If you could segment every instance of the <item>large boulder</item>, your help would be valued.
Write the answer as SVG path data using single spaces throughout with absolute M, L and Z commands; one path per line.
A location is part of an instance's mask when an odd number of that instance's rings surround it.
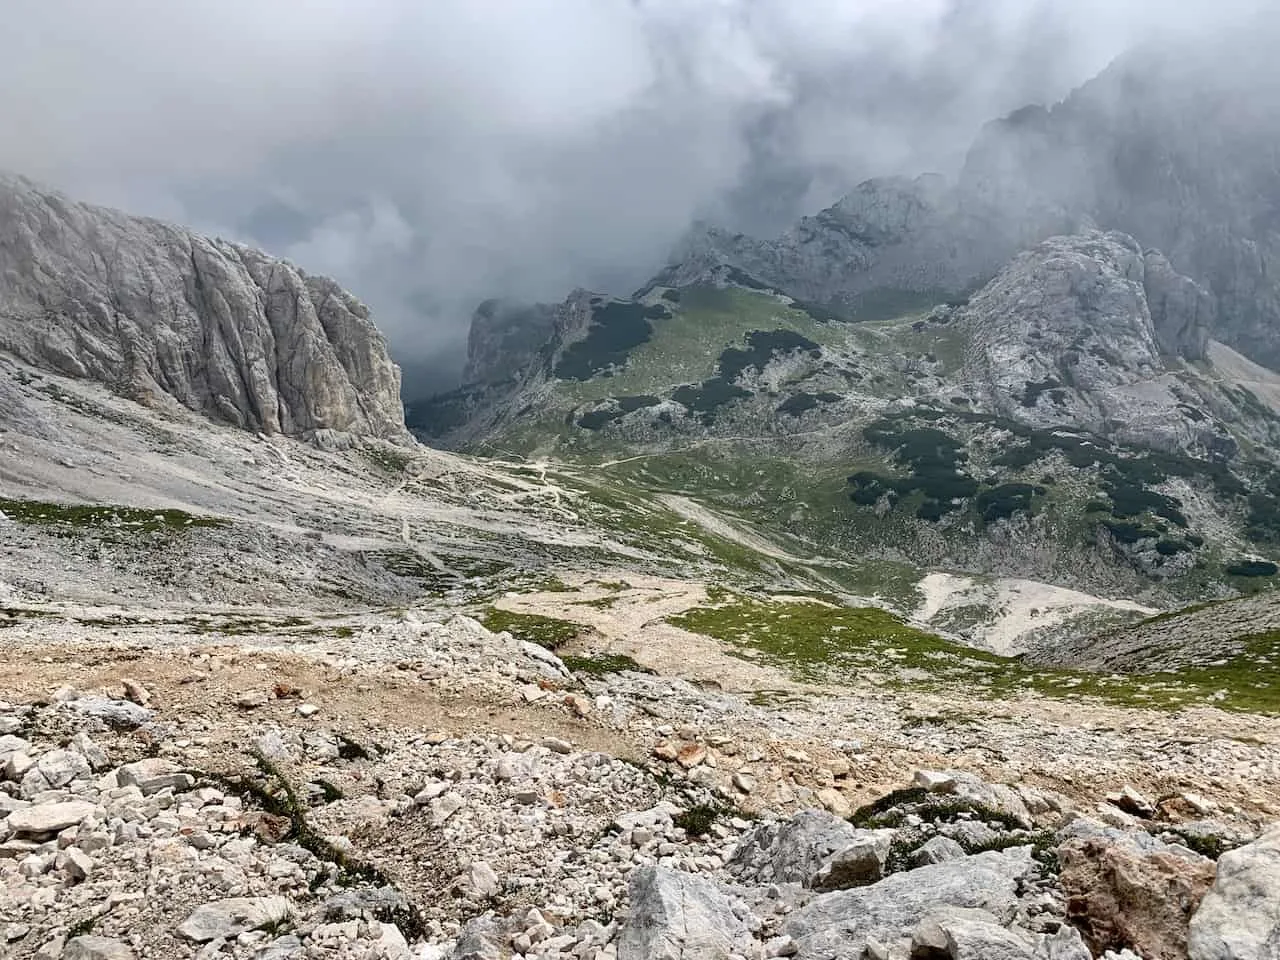
M 650 866 L 635 871 L 630 882 L 630 914 L 619 934 L 617 960 L 725 960 L 732 955 L 746 955 L 752 943 L 751 933 L 734 912 L 732 903 L 724 892 L 708 879 L 662 867 Z
M 984 910 L 1002 924 L 1011 921 L 1016 913 L 1019 885 L 1038 870 L 1028 846 L 997 852 L 990 852 L 891 875 L 873 885 L 819 895 L 789 918 L 783 930 L 798 943 L 800 958 L 860 957 L 871 940 L 890 947 L 907 941 L 920 922 L 940 908 L 953 907 Z
M 1216 879 L 1190 923 L 1189 950 L 1191 960 L 1280 960 L 1280 824 L 1254 842 L 1220 856 Z
M 789 821 L 760 824 L 743 837 L 727 866 L 729 873 L 740 881 L 760 883 L 793 882 L 808 886 L 824 864 L 840 851 L 846 849 L 871 831 L 860 830 L 842 819 L 822 810 L 810 809 L 795 814 Z
M 1068 917 L 1081 930 L 1094 953 L 1130 948 L 1148 960 L 1178 960 L 1187 956 L 1187 933 L 1189 921 L 1214 879 L 1214 862 L 1183 847 L 1163 843 L 1141 834 L 1141 841 L 1115 830 L 1068 838 L 1057 850 L 1061 866 L 1060 883 L 1067 898 Z
M 1078 932 L 1065 926 L 1049 936 L 1004 927 L 987 911 L 949 908 L 928 915 L 912 933 L 911 960 L 1093 960 Z

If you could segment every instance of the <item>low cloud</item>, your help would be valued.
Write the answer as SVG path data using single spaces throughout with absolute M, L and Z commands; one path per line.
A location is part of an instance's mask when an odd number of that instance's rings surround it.
M 1145 0 L 465 0 L 184 0 L 10 0 L 6 7 L 6 57 L 0 61 L 0 166 L 44 180 L 78 196 L 184 222 L 286 255 L 310 271 L 329 273 L 370 303 L 402 361 L 439 381 L 406 385 L 410 395 L 445 385 L 458 367 L 471 307 L 486 295 L 557 299 L 578 284 L 622 293 L 644 281 L 695 217 L 711 218 L 740 229 L 768 233 L 829 203 L 868 175 L 955 170 L 980 124 L 1027 102 L 1056 100 L 1136 41 L 1182 35 L 1261 6 L 1244 0 L 1159 4 Z

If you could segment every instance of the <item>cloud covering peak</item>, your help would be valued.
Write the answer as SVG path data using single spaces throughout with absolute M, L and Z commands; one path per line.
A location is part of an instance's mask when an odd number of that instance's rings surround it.
M 329 273 L 370 303 L 402 360 L 457 366 L 470 309 L 487 296 L 556 299 L 577 284 L 624 292 L 646 279 L 695 217 L 766 234 L 829 203 L 866 176 L 955 170 L 980 124 L 1025 103 L 1057 99 L 1139 39 L 1181 34 L 1261 6 L 1250 0 L 1194 0 L 1175 7 L 1143 0 L 248 0 L 114 0 L 9 0 L 6 55 L 0 59 L 0 166 L 53 184 L 79 197 L 176 220 L 287 255 L 309 271 Z

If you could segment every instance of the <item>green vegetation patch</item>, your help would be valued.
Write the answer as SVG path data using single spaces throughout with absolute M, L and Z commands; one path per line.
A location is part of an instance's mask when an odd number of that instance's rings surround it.
M 656 406 L 661 402 L 658 397 L 646 395 L 624 396 L 612 398 L 608 406 L 581 415 L 576 422 L 578 426 L 588 430 L 597 431 L 635 411 Z
M 736 385 L 737 379 L 750 370 L 762 371 L 776 355 L 804 351 L 814 358 L 821 356 L 821 348 L 817 343 L 791 330 L 779 329 L 771 331 L 751 331 L 746 336 L 746 349 L 731 347 L 723 350 L 717 364 L 717 375 L 697 385 L 685 385 L 674 391 L 672 398 L 695 413 L 699 413 L 704 424 L 712 424 L 720 407 L 735 400 L 750 397 L 751 393 Z
M 612 301 L 594 307 L 591 321 L 586 337 L 568 346 L 553 371 L 558 379 L 585 381 L 613 367 L 623 365 L 632 350 L 650 340 L 653 334 L 652 320 L 670 318 L 671 312 L 663 305 L 648 306 L 632 301 Z
M 1214 664 L 1151 674 L 1117 674 L 1030 667 L 1019 660 L 965 647 L 913 628 L 880 609 L 836 607 L 816 602 L 776 602 L 718 590 L 710 604 L 669 619 L 671 624 L 721 640 L 739 649 L 745 658 L 779 664 L 801 681 L 838 683 L 858 680 L 930 691 L 963 690 L 968 697 L 1015 698 L 1030 692 L 1059 699 L 1096 698 L 1126 706 L 1168 710 L 1208 706 L 1244 713 L 1280 714 L 1280 631 L 1244 639 L 1241 653 Z
M 978 511 L 984 522 L 990 523 L 1010 517 L 1017 513 L 1029 513 L 1033 512 L 1036 497 L 1046 495 L 1047 491 L 1045 487 L 1024 483 L 1007 483 L 983 491 L 977 496 L 976 504 Z
M 837 402 L 843 398 L 839 394 L 830 392 L 823 392 L 812 394 L 805 391 L 798 391 L 777 407 L 777 412 L 792 416 L 797 416 L 822 404 L 827 404 Z
M 964 469 L 968 458 L 959 440 L 943 431 L 930 427 L 908 427 L 895 420 L 881 418 L 865 428 L 863 434 L 868 441 L 891 452 L 894 461 L 910 470 L 907 477 L 889 477 L 869 471 L 861 471 L 850 476 L 847 481 L 854 488 L 850 498 L 858 505 L 873 505 L 886 494 L 892 504 L 917 492 L 924 497 L 915 514 L 922 519 L 935 521 L 947 514 L 961 509 L 962 501 L 977 494 L 980 486 Z
M 632 658 L 624 654 L 612 653 L 594 653 L 587 655 L 566 655 L 561 658 L 565 665 L 571 672 L 586 674 L 592 676 L 602 676 L 625 672 L 651 674 L 655 671 L 641 666 Z
M 1239 561 L 1226 567 L 1225 572 L 1230 576 L 1249 578 L 1263 578 L 1274 577 L 1280 569 L 1274 562 L 1249 559 Z
M 787 664 L 796 675 L 808 679 L 821 679 L 831 666 L 857 671 L 923 665 L 939 665 L 936 658 L 950 655 L 986 659 L 995 655 L 971 651 L 905 624 L 902 620 L 879 608 L 838 607 L 817 601 L 799 600 L 775 601 L 725 593 L 717 605 L 697 608 L 669 619 L 673 625 L 712 637 L 763 655 L 768 660 Z
M 578 638 L 585 628 L 579 624 L 547 616 L 509 611 L 490 606 L 480 616 L 480 622 L 490 631 L 496 633 L 505 631 L 518 639 L 533 643 L 552 651 Z
M 220 518 L 190 514 L 176 509 L 148 509 L 118 506 L 78 505 L 26 500 L 0 498 L 0 512 L 11 521 L 24 524 L 50 527 L 64 531 L 70 529 L 110 529 L 150 533 L 179 531 L 194 528 L 214 528 L 230 526 L 230 521 Z

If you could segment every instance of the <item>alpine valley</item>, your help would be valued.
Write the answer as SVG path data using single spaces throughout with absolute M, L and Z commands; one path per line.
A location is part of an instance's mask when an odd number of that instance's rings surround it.
M 405 383 L 367 306 L 333 281 L 245 245 L 79 202 L 18 176 L 0 175 L 0 954 L 42 960 L 366 958 L 370 960 L 1275 960 L 1280 935 L 1280 286 L 1280 181 L 1269 67 L 1204 44 L 1127 55 L 1053 108 L 1029 107 L 983 129 L 957 178 L 874 179 L 772 240 L 698 225 L 644 287 L 626 298 L 577 289 L 558 305 L 488 300 L 474 312 L 463 388 Z

